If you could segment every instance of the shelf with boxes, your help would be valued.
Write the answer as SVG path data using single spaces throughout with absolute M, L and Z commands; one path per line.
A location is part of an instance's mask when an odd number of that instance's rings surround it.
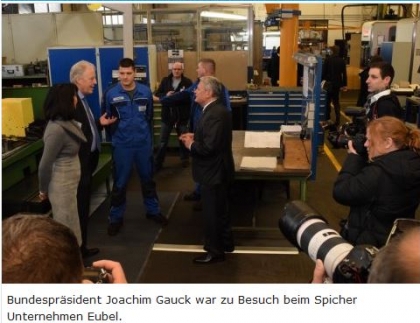
M 39 62 L 27 64 L 2 64 L 2 88 L 39 87 L 49 86 L 49 79 L 47 73 L 47 63 L 43 61 L 44 62 Z
M 14 77 L 2 77 L 2 87 L 5 88 L 11 88 L 34 87 L 45 87 L 49 86 L 48 77 L 45 75 L 40 74 L 38 75 L 16 76 Z

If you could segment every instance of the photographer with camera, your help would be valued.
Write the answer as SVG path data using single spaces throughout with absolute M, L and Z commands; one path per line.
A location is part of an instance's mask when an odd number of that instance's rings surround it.
M 420 227 L 414 227 L 400 236 L 384 247 L 378 252 L 372 262 L 370 269 L 370 273 L 368 277 L 367 283 L 420 283 L 420 248 Z M 313 276 L 312 283 L 324 283 L 327 279 L 327 275 L 323 261 L 317 258 Z
M 353 245 L 341 237 L 339 233 L 329 226 L 325 218 L 300 199 L 286 203 L 279 220 L 279 228 L 287 240 L 300 250 L 307 254 L 316 263 L 313 273 L 312 283 L 356 283 L 379 282 L 418 282 L 420 278 L 420 248 L 420 220 L 405 218 L 399 218 L 395 220 L 387 238 L 386 247 L 380 250 L 373 245 L 367 244 Z M 408 235 L 412 230 L 416 230 L 413 237 Z M 404 239 L 404 243 L 398 244 L 399 239 Z
M 394 69 L 391 64 L 383 61 L 381 62 L 373 62 L 370 66 L 368 77 L 366 81 L 369 94 L 366 102 L 364 106 L 366 110 L 366 114 L 368 121 L 370 121 L 385 116 L 392 116 L 401 119 L 403 115 L 403 111 L 396 95 L 392 94 L 390 89 L 395 73 Z
M 394 76 L 394 70 L 391 64 L 381 61 L 371 62 L 368 77 L 366 83 L 369 94 L 366 102 L 363 108 L 359 107 L 348 107 L 343 111 L 347 116 L 352 117 L 352 122 L 347 122 L 338 128 L 330 121 L 321 121 L 320 123 L 322 128 L 329 131 L 327 138 L 334 148 L 348 148 L 348 142 L 351 140 L 357 153 L 361 155 L 365 155 L 364 143 L 367 124 L 372 120 L 385 116 L 391 116 L 402 119 L 403 111 L 397 97 L 393 94 L 389 88 Z
M 83 263 L 82 256 L 76 237 L 72 231 L 64 225 L 47 216 L 28 214 L 17 214 L 2 221 L 2 283 L 88 283 L 97 282 L 101 278 L 102 282 L 117 283 L 128 283 L 120 263 L 108 260 L 95 261 L 89 269 L 90 275 L 86 277 L 86 270 Z
M 414 218 L 416 210 L 420 202 L 420 130 L 407 128 L 402 121 L 396 118 L 387 116 L 373 120 L 368 124 L 364 146 L 367 150 L 368 160 L 356 152 L 351 139 L 348 144 L 348 155 L 335 183 L 333 189 L 333 197 L 338 203 L 351 207 L 347 220 L 340 233 L 352 245 L 367 244 L 381 248 L 385 243 L 394 221 L 397 217 Z

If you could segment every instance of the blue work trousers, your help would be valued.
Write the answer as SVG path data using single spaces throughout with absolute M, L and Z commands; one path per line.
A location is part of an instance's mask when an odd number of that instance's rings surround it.
M 134 164 L 141 181 L 141 185 L 144 205 L 147 213 L 152 216 L 161 213 L 155 185 L 152 175 L 153 160 L 152 151 L 150 147 L 146 145 L 146 147 L 113 147 L 113 159 L 114 167 L 113 171 L 114 177 L 114 182 L 111 199 L 111 206 L 109 219 L 110 223 L 118 223 L 122 222 L 126 207 L 126 187 L 132 171 L 133 164 Z

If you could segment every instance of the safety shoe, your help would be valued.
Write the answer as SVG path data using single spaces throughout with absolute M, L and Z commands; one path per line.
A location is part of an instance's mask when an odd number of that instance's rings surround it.
M 146 214 L 146 218 L 150 220 L 152 220 L 157 223 L 161 225 L 162 226 L 166 226 L 168 223 L 168 221 L 166 217 L 165 217 L 160 213 L 158 214 L 154 214 L 156 215 L 150 214 Z
M 108 235 L 113 236 L 117 235 L 120 230 L 120 229 L 122 226 L 123 225 L 122 222 L 117 222 L 115 223 L 109 223 L 108 228 Z

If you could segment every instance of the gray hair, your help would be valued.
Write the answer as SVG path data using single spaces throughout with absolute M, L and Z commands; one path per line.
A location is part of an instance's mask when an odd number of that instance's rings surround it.
M 212 93 L 212 97 L 215 98 L 221 98 L 222 90 L 222 84 L 216 77 L 210 76 L 204 76 L 200 78 L 200 82 L 202 82 L 206 90 L 210 90 Z
M 85 60 L 81 60 L 73 65 L 70 70 L 70 82 L 75 84 L 78 78 L 79 78 L 82 76 L 86 69 L 90 67 L 94 69 L 95 71 L 95 65 Z

